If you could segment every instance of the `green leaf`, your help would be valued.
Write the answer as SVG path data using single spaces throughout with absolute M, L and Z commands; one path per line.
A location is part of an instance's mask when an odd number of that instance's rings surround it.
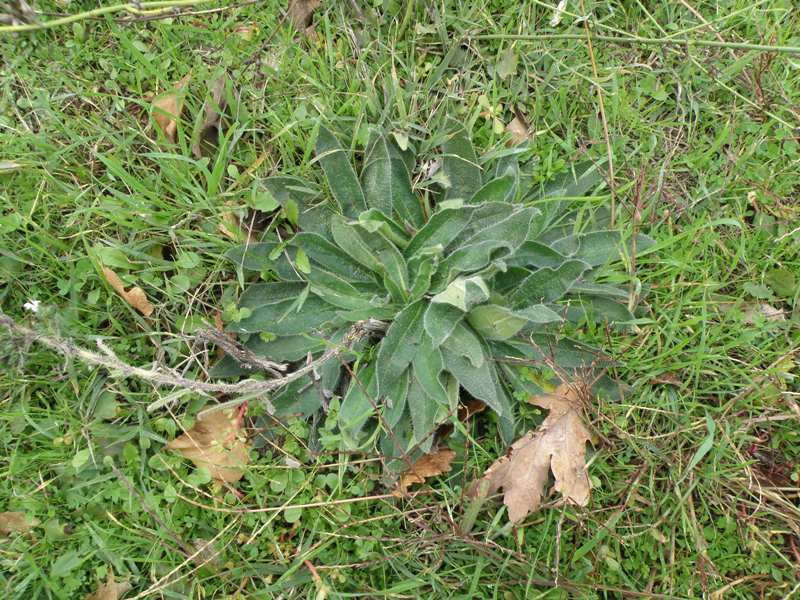
M 266 305 L 276 304 L 297 298 L 305 288 L 306 284 L 302 282 L 268 282 L 264 283 L 250 284 L 240 297 L 239 304 L 240 308 L 244 307 L 254 310 Z
M 342 278 L 318 268 L 314 270 L 306 277 L 311 286 L 311 291 L 325 301 L 334 306 L 350 310 L 366 310 L 375 306 L 379 302 L 374 294 L 364 293 Z
M 341 374 L 341 364 L 335 360 L 331 360 L 322 364 L 317 373 L 319 380 L 313 381 L 311 376 L 296 380 L 285 387 L 271 399 L 277 417 L 296 415 L 306 416 L 316 413 L 322 406 L 325 399 L 325 394 L 331 395 L 337 387 Z
M 358 370 L 355 374 L 342 401 L 338 417 L 338 424 L 344 440 L 350 449 L 356 449 L 359 445 L 360 434 L 365 424 L 374 413 L 378 403 L 377 382 L 375 375 L 375 363 L 371 362 L 364 368 Z
M 437 422 L 437 415 L 440 411 L 441 405 L 427 395 L 421 385 L 414 372 L 411 378 L 407 397 L 408 411 L 411 419 L 413 434 L 413 441 L 419 445 L 421 451 L 427 453 L 430 449 L 434 440 L 434 432 Z
M 550 334 L 533 333 L 529 336 L 530 342 L 511 340 L 493 343 L 493 351 L 495 355 L 520 358 L 544 365 L 549 364 L 555 364 L 564 369 L 604 369 L 610 362 L 596 350 L 570 339 Z
M 370 209 L 359 214 L 358 223 L 363 229 L 371 233 L 379 232 L 391 242 L 401 249 L 405 249 L 408 245 L 410 240 L 404 229 L 396 222 L 392 219 L 376 209 Z
M 556 269 L 543 268 L 533 272 L 510 294 L 509 298 L 513 308 L 519 308 L 544 302 L 552 302 L 561 298 L 584 273 L 590 269 L 589 265 L 579 260 L 568 260 Z
M 509 174 L 489 181 L 474 194 L 470 200 L 470 204 L 481 204 L 485 202 L 513 202 L 516 194 L 516 185 L 517 181 L 515 177 Z
M 486 356 L 480 339 L 469 325 L 462 320 L 457 324 L 452 333 L 443 344 L 442 349 L 446 347 L 451 351 L 467 358 L 474 368 L 478 368 L 482 366 L 486 360 Z
M 449 187 L 445 191 L 443 200 L 461 199 L 465 201 L 471 198 L 482 185 L 482 176 L 475 152 L 465 129 L 461 127 L 452 134 L 442 146 L 443 157 L 442 162 L 442 172 L 449 183 Z
M 427 396 L 437 403 L 447 406 L 448 402 L 447 394 L 440 377 L 444 369 L 441 351 L 433 345 L 433 341 L 427 334 L 423 334 L 419 351 L 413 360 L 413 377 L 417 380 Z
M 555 250 L 561 253 L 583 261 L 594 267 L 614 261 L 619 260 L 623 252 L 623 246 L 627 247 L 627 253 L 631 251 L 633 247 L 630 241 L 625 241 L 622 232 L 611 230 L 603 230 L 580 234 L 570 235 L 555 241 L 551 246 Z M 644 250 L 655 244 L 654 240 L 639 233 L 636 239 L 636 248 L 638 252 Z
M 437 348 L 449 337 L 464 315 L 462 311 L 448 304 L 434 303 L 429 303 L 424 315 L 424 328 L 426 333 L 432 340 L 433 346 Z
M 498 242 L 503 241 L 508 248 L 516 249 L 526 240 L 530 227 L 531 220 L 539 212 L 535 208 L 516 205 L 504 202 L 490 202 L 474 206 L 469 222 L 447 246 L 447 250 L 451 251 L 486 241 Z
M 512 43 L 505 49 L 501 55 L 497 65 L 496 72 L 500 79 L 506 79 L 512 75 L 516 74 L 518 60 L 518 56 Z
M 528 320 L 505 307 L 493 304 L 488 304 L 474 307 L 467 316 L 468 322 L 479 335 L 485 338 L 495 340 L 503 340 L 514 336 L 527 324 Z
M 422 226 L 424 219 L 424 214 L 419 201 L 412 189 L 410 173 L 400 151 L 392 140 L 380 132 L 373 130 L 368 145 L 362 175 L 362 181 L 367 205 L 381 211 L 389 217 L 395 212 L 405 221 L 416 227 Z
M 447 288 L 432 298 L 430 302 L 435 303 L 451 304 L 463 312 L 469 311 L 473 306 L 485 302 L 489 299 L 490 293 L 486 284 L 482 277 L 478 276 L 470 277 L 459 277 L 449 284 Z
M 587 162 L 582 164 L 573 166 L 571 170 L 563 173 L 554 178 L 543 186 L 538 193 L 532 194 L 535 199 L 571 198 L 582 197 L 587 191 L 600 183 L 603 177 L 598 165 L 592 162 Z
M 307 274 L 311 272 L 310 264 L 308 258 L 306 254 L 302 249 L 303 248 L 298 248 L 295 258 L 295 264 L 298 270 L 302 273 Z
M 291 242 L 293 246 L 301 248 L 305 251 L 312 263 L 315 263 L 330 272 L 341 276 L 350 281 L 374 282 L 374 276 L 357 261 L 353 259 L 350 255 L 318 234 L 302 232 L 295 235 Z M 333 221 L 330 227 L 333 228 Z
M 342 214 L 351 218 L 356 218 L 359 213 L 367 208 L 364 193 L 359 182 L 347 151 L 343 148 L 332 132 L 325 127 L 320 125 L 316 146 L 317 159 L 321 164 L 329 186 Z
M 798 287 L 797 278 L 793 270 L 785 268 L 778 268 L 770 270 L 765 276 L 765 281 L 778 297 L 786 299 L 792 299 L 797 291 Z
M 432 277 L 438 266 L 438 257 L 434 256 L 417 256 L 409 261 L 409 271 L 411 275 L 411 283 L 410 298 L 412 302 L 422 298 L 430 289 Z
M 270 191 L 273 196 L 287 211 L 287 216 L 297 224 L 301 230 L 319 234 L 328 237 L 328 223 L 331 217 L 335 212 L 327 201 L 314 202 L 320 195 L 320 191 L 301 178 L 291 176 L 279 175 L 260 180 L 262 184 Z
M 407 258 L 419 254 L 425 250 L 439 246 L 443 248 L 449 245 L 462 231 L 471 219 L 472 211 L 460 208 L 445 208 L 436 212 L 412 239 L 404 253 Z
M 315 296 L 310 296 L 303 305 L 300 311 L 296 310 L 296 300 L 288 300 L 274 304 L 262 305 L 252 309 L 252 314 L 239 322 L 229 325 L 229 330 L 241 333 L 257 333 L 265 331 L 278 335 L 296 335 L 312 331 L 336 320 L 337 316 L 336 308 Z
M 579 322 L 584 319 L 591 320 L 595 322 L 607 321 L 610 323 L 632 321 L 635 317 L 628 309 L 626 305 L 609 298 L 597 296 L 584 295 L 582 294 L 575 302 L 571 302 L 567 315 L 568 319 L 573 322 Z
M 267 270 L 273 270 L 284 280 L 300 280 L 299 276 L 292 265 L 296 252 L 295 248 L 286 248 L 285 252 L 278 251 L 285 245 L 275 242 L 264 242 L 253 244 L 246 244 L 231 248 L 223 255 L 237 267 L 249 271 L 261 272 Z M 271 257 L 275 252 L 280 252 L 275 259 Z
M 425 305 L 422 301 L 417 301 L 401 311 L 389 328 L 379 347 L 376 359 L 378 390 L 380 394 L 385 393 L 409 365 L 417 352 L 421 341 L 423 330 L 423 316 Z
M 382 275 L 387 286 L 394 300 L 400 302 L 405 301 L 408 288 L 408 278 L 407 267 L 403 256 L 397 248 L 378 232 L 371 233 L 357 224 L 351 224 L 341 217 L 336 217 L 331 222 L 331 232 L 336 243 L 354 260 L 371 270 Z
M 405 411 L 407 403 L 407 399 L 410 375 L 410 368 L 407 368 L 390 388 L 388 392 L 384 394 L 383 403 L 382 415 L 386 425 L 392 430 L 399 422 Z
M 538 242 L 527 240 L 516 251 L 513 256 L 509 257 L 506 262 L 510 266 L 536 267 L 537 268 L 547 267 L 554 268 L 559 266 L 568 259 L 567 257 L 544 244 Z
M 564 321 L 564 318 L 560 314 L 543 304 L 535 304 L 516 311 L 516 314 L 524 318 L 533 323 L 540 324 L 544 324 Z
M 494 365 L 488 356 L 484 356 L 480 366 L 475 366 L 453 343 L 452 336 L 442 347 L 442 351 L 445 369 L 452 374 L 461 386 L 474 397 L 484 402 L 501 417 L 510 418 L 512 412 L 509 401 L 501 387 Z
M 607 284 L 600 284 L 592 282 L 579 282 L 572 286 L 570 290 L 570 294 L 584 294 L 592 296 L 598 296 L 608 298 L 615 298 L 627 301 L 629 298 L 629 291 Z

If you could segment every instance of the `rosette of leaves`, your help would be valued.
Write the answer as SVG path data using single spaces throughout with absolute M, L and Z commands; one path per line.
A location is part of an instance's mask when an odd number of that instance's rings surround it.
M 580 196 L 600 181 L 595 168 L 573 172 L 549 186 L 534 185 L 517 159 L 522 150 L 510 150 L 496 159 L 479 160 L 463 128 L 452 133 L 442 145 L 437 185 L 420 194 L 411 182 L 416 158 L 410 147 L 400 148 L 391 135 L 373 129 L 357 172 L 352 155 L 327 128 L 320 127 L 315 151 L 330 195 L 295 177 L 278 176 L 263 180 L 263 190 L 281 205 L 292 227 L 288 235 L 232 249 L 226 256 L 243 271 L 259 271 L 263 281 L 247 284 L 239 303 L 240 320 L 229 325 L 232 331 L 249 335 L 248 346 L 261 355 L 278 361 L 306 361 L 339 342 L 354 322 L 371 318 L 387 323 L 386 331 L 365 341 L 343 360 L 329 360 L 314 377 L 290 385 L 271 401 L 279 413 L 314 412 L 334 393 L 342 397 L 337 421 L 344 444 L 355 448 L 379 436 L 383 451 L 392 456 L 429 451 L 436 426 L 456 414 L 459 401 L 465 394 L 484 402 L 495 414 L 505 441 L 514 437 L 514 393 L 523 384 L 518 365 L 550 357 L 564 370 L 586 367 L 597 358 L 572 342 L 557 339 L 551 329 L 566 318 L 596 317 L 619 321 L 633 318 L 621 301 L 629 296 L 625 291 L 596 281 L 597 268 L 617 259 L 634 245 L 614 229 L 580 230 L 562 198 Z M 243 373 L 227 358 L 216 368 L 216 376 Z M 635 247 L 646 248 L 652 241 L 639 235 Z

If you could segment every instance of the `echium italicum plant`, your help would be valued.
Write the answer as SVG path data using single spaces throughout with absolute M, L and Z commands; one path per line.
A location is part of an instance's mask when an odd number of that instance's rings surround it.
M 587 315 L 621 321 L 633 318 L 626 307 L 627 291 L 594 281 L 596 268 L 618 259 L 634 245 L 614 229 L 581 230 L 564 198 L 583 195 L 599 181 L 597 168 L 575 169 L 547 186 L 536 184 L 517 158 L 526 154 L 524 146 L 484 160 L 477 157 L 465 130 L 460 127 L 443 142 L 434 184 L 414 187 L 415 155 L 410 145 L 376 128 L 371 132 L 358 174 L 352 157 L 330 130 L 320 126 L 316 146 L 317 160 L 324 171 L 329 197 L 301 178 L 274 176 L 262 181 L 263 190 L 283 206 L 289 228 L 267 240 L 234 248 L 226 255 L 242 271 L 260 271 L 262 281 L 248 284 L 240 298 L 238 322 L 230 324 L 231 331 L 249 335 L 247 345 L 258 354 L 273 360 L 304 362 L 340 342 L 354 323 L 374 318 L 387 326 L 363 341 L 343 359 L 326 361 L 315 376 L 293 382 L 271 401 L 279 413 L 313 414 L 330 398 L 341 397 L 337 423 L 344 446 L 357 447 L 379 436 L 383 453 L 393 457 L 429 451 L 436 426 L 457 414 L 458 401 L 467 395 L 482 401 L 495 413 L 504 441 L 514 439 L 514 396 L 526 385 L 519 366 L 551 354 L 562 369 L 576 368 L 593 357 L 554 337 L 552 328 L 566 319 Z M 236 375 L 235 363 L 227 359 L 217 366 L 216 375 Z M 653 242 L 638 235 L 635 246 L 640 250 Z

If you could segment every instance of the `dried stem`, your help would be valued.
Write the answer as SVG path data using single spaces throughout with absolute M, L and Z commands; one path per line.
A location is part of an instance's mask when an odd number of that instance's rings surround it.
M 43 334 L 18 323 L 0 311 L 0 325 L 4 327 L 12 337 L 20 338 L 28 342 L 35 342 L 56 351 L 65 357 L 77 359 L 88 365 L 100 366 L 123 377 L 134 377 L 147 382 L 154 386 L 176 387 L 200 393 L 219 393 L 231 395 L 256 395 L 270 393 L 312 372 L 326 362 L 338 356 L 368 334 L 385 328 L 385 324 L 371 319 L 355 323 L 347 333 L 341 343 L 328 349 L 321 357 L 291 373 L 272 379 L 264 381 L 248 379 L 235 383 L 202 382 L 176 374 L 169 370 L 157 367 L 145 368 L 128 364 L 119 359 L 109 347 L 99 339 L 96 343 L 100 352 L 95 352 L 82 347 L 67 339 L 56 336 Z

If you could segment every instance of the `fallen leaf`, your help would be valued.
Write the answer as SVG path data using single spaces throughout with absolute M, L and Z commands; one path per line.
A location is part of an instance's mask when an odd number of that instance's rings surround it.
M 506 130 L 511 134 L 511 143 L 515 146 L 523 143 L 529 140 L 531 137 L 528 125 L 519 116 L 515 116 L 512 120 L 506 127 Z
M 249 462 L 249 447 L 241 428 L 241 418 L 235 408 L 228 410 L 218 410 L 208 413 L 198 420 L 190 430 L 168 443 L 165 448 L 176 451 L 191 460 L 197 468 L 206 467 L 213 478 L 229 484 L 238 481 L 244 475 L 244 468 Z
M 168 141 L 173 143 L 176 141 L 177 129 L 177 121 L 180 117 L 183 109 L 183 96 L 182 92 L 187 85 L 190 79 L 190 75 L 188 74 L 173 86 L 173 90 L 160 96 L 153 101 L 153 117 L 159 127 L 163 132 Z
M 251 24 L 240 25 L 236 27 L 233 31 L 237 35 L 246 41 L 250 41 L 254 37 L 256 33 L 258 33 L 259 29 L 256 25 L 251 23 Z
M 0 512 L 0 535 L 4 536 L 13 533 L 28 533 L 32 527 L 38 524 L 38 520 L 34 519 L 28 520 L 23 512 Z
M 225 98 L 225 91 L 227 78 L 224 73 L 215 82 L 211 90 L 211 98 L 204 103 L 204 119 L 200 129 L 197 142 L 192 146 L 192 151 L 196 158 L 201 158 L 210 154 L 216 149 L 221 129 L 222 117 L 227 107 L 227 101 Z
M 321 4 L 321 0 L 290 0 L 288 8 L 288 17 L 297 30 L 303 32 L 310 26 L 314 10 Z
M 512 44 L 503 52 L 497 66 L 497 73 L 500 79 L 505 79 L 516 73 L 518 61 L 518 56 Z
M 94 593 L 86 597 L 86 600 L 117 600 L 132 588 L 128 582 L 116 582 L 112 571 L 109 571 L 107 579 L 105 583 L 100 585 Z
M 486 408 L 486 404 L 476 399 L 469 399 L 466 403 L 458 406 L 458 418 L 462 421 L 466 421 L 474 415 L 483 412 Z
M 133 287 L 126 292 L 124 284 L 117 274 L 110 269 L 104 266 L 102 269 L 104 276 L 112 288 L 129 304 L 145 316 L 149 316 L 154 312 L 154 307 L 147 298 L 144 291 L 139 286 Z
M 442 474 L 450 470 L 451 464 L 455 456 L 455 452 L 449 449 L 440 449 L 432 453 L 424 455 L 405 472 L 401 475 L 398 486 L 400 492 L 405 493 L 410 485 L 420 483 L 424 483 L 427 478 Z
M 511 446 L 507 455 L 494 462 L 480 479 L 473 484 L 470 493 L 473 497 L 478 493 L 490 495 L 504 488 L 504 502 L 508 509 L 509 519 L 514 523 L 520 522 L 530 513 L 539 510 L 543 492 L 552 469 L 555 480 L 553 490 L 562 493 L 563 501 L 581 506 L 588 504 L 591 485 L 586 471 L 585 456 L 585 443 L 590 440 L 590 434 L 583 423 L 580 413 L 580 386 L 563 384 L 554 393 L 531 397 L 528 402 L 549 410 L 549 413 L 537 430 L 528 432 Z
M 765 303 L 748 303 L 743 307 L 744 315 L 744 322 L 748 324 L 755 324 L 758 317 L 762 317 L 768 321 L 785 321 L 786 319 L 784 311 L 769 304 Z

